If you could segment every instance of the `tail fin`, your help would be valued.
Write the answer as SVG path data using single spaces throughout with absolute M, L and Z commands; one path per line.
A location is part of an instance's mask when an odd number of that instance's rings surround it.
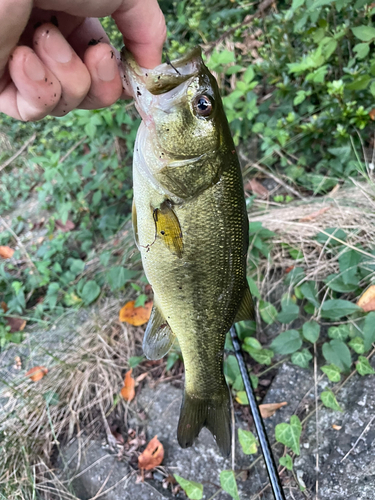
M 182 404 L 177 434 L 178 442 L 183 449 L 191 446 L 203 427 L 207 427 L 214 437 L 223 456 L 226 457 L 230 454 L 231 448 L 231 423 L 230 400 L 228 388 L 226 387 L 218 394 L 213 396 L 209 399 L 201 399 L 185 392 Z

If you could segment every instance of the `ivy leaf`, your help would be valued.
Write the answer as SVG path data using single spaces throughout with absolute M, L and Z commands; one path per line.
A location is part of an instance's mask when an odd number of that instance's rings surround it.
M 259 310 L 261 317 L 265 323 L 270 324 L 274 323 L 278 314 L 276 309 L 271 303 L 261 300 L 259 302 Z
M 312 343 L 314 343 L 318 340 L 320 332 L 320 325 L 315 321 L 311 321 L 304 323 L 304 324 L 302 328 L 303 337 L 307 340 Z
M 323 404 L 327 407 L 332 409 L 336 411 L 343 411 L 339 405 L 333 392 L 329 390 L 327 391 L 323 391 L 320 396 Z
M 326 301 L 323 305 L 321 311 L 321 315 L 325 318 L 334 320 L 338 320 L 345 316 L 347 316 L 353 313 L 361 310 L 361 308 L 354 304 L 346 300 L 340 299 L 332 299 Z
M 335 383 L 340 381 L 341 379 L 340 368 L 333 364 L 329 364 L 331 365 L 325 365 L 321 367 L 321 369 L 327 376 L 330 381 Z
M 89 280 L 91 281 L 86 282 L 81 292 L 81 297 L 86 305 L 90 304 L 97 299 L 100 293 L 101 289 L 97 283 L 93 280 Z
M 335 365 L 343 371 L 350 371 L 351 362 L 352 364 L 350 350 L 344 342 L 340 340 L 335 339 L 323 344 L 322 351 L 324 358 L 329 362 Z
M 220 474 L 220 484 L 223 490 L 230 494 L 234 500 L 240 500 L 238 493 L 237 485 L 235 476 L 234 472 L 232 470 L 228 471 L 222 471 Z
M 296 330 L 288 330 L 281 333 L 273 340 L 271 344 L 271 348 L 278 353 L 283 355 L 292 353 L 298 350 L 302 345 L 302 340 L 298 331 Z
M 375 28 L 370 26 L 366 26 L 362 25 L 357 27 L 351 28 L 352 31 L 355 36 L 359 39 L 364 42 L 368 42 L 374 39 L 375 37 Z
M 370 374 L 374 374 L 375 372 L 371 365 L 370 364 L 367 358 L 363 356 L 359 356 L 358 360 L 356 363 L 356 369 L 358 373 L 362 376 Z
M 238 431 L 238 435 L 239 441 L 242 447 L 244 454 L 248 455 L 257 453 L 257 441 L 253 433 L 239 428 Z
M 268 365 L 270 365 L 273 357 L 274 356 L 274 352 L 272 350 L 264 349 L 259 350 L 245 344 L 243 344 L 243 349 L 250 354 L 251 357 L 256 361 L 261 364 Z
M 357 354 L 362 354 L 365 352 L 364 341 L 362 338 L 357 336 L 352 339 L 351 340 L 348 344 Z
M 292 354 L 291 359 L 292 363 L 303 368 L 308 368 L 309 362 L 312 358 L 313 357 L 307 348 L 305 348 L 300 351 L 296 352 Z
M 329 328 L 328 331 L 328 337 L 332 339 L 336 339 L 344 341 L 349 337 L 350 332 L 349 327 L 350 329 L 349 325 L 343 324 L 344 325 L 334 326 Z
M 298 455 L 300 454 L 300 437 L 302 429 L 301 423 L 299 419 L 295 414 L 290 419 L 290 424 L 285 423 L 277 424 L 275 428 L 275 437 L 277 441 L 283 444 L 291 449 L 295 453 Z
M 291 456 L 287 454 L 285 457 L 280 457 L 279 460 L 279 464 L 284 467 L 286 467 L 287 470 L 293 470 L 293 462 Z
M 174 474 L 175 479 L 185 492 L 188 498 L 192 500 L 201 500 L 203 496 L 203 484 L 199 483 L 185 479 L 180 476 L 176 474 Z

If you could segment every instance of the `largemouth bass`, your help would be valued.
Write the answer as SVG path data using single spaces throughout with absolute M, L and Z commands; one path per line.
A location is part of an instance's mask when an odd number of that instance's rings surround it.
M 140 69 L 126 49 L 122 52 L 126 83 L 132 90 L 142 120 L 136 139 L 133 164 L 134 199 L 133 204 L 133 224 L 136 243 L 141 253 L 144 271 L 153 289 L 154 305 L 144 338 L 143 349 L 148 359 L 159 359 L 167 353 L 177 336 L 185 366 L 185 389 L 177 432 L 178 441 L 182 449 L 191 446 L 204 425 L 212 432 L 223 455 L 229 455 L 231 447 L 230 395 L 223 373 L 223 360 L 225 337 L 233 322 L 253 318 L 253 304 L 246 277 L 246 264 L 249 226 L 245 203 L 241 171 L 221 100 L 217 82 L 203 62 L 200 48 L 196 48 L 185 56 L 168 64 L 163 64 L 152 70 Z

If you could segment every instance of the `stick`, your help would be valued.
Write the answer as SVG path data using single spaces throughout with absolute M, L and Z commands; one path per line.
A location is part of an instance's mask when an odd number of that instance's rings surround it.
M 270 444 L 265 430 L 264 423 L 261 416 L 256 399 L 245 364 L 235 326 L 233 325 L 230 330 L 235 354 L 238 362 L 241 375 L 244 383 L 245 389 L 248 399 L 260 445 L 275 500 L 285 500 L 285 496 L 281 484 L 280 478 L 277 471 L 277 467 L 274 460 Z
M 11 164 L 17 157 L 21 155 L 26 148 L 34 141 L 36 137 L 36 133 L 34 133 L 22 146 L 14 155 L 6 160 L 0 167 L 0 172 L 5 168 Z

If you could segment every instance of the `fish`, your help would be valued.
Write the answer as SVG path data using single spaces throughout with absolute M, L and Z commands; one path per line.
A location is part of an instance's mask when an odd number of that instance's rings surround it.
M 224 344 L 227 333 L 234 322 L 254 318 L 253 302 L 246 276 L 246 266 L 249 236 L 249 223 L 246 208 L 241 170 L 216 80 L 204 63 L 200 46 L 196 47 L 185 55 L 171 62 L 162 64 L 151 70 L 140 68 L 125 47 L 122 51 L 125 83 L 134 97 L 136 107 L 142 119 L 135 141 L 133 160 L 133 200 L 132 219 L 136 245 L 140 251 L 145 274 L 153 289 L 154 303 L 143 341 L 144 354 L 148 359 L 157 360 L 167 354 L 177 338 L 183 358 L 185 370 L 185 385 L 177 432 L 178 443 L 183 448 L 191 447 L 204 426 L 212 433 L 223 456 L 229 456 L 231 449 L 231 398 L 223 371 Z

